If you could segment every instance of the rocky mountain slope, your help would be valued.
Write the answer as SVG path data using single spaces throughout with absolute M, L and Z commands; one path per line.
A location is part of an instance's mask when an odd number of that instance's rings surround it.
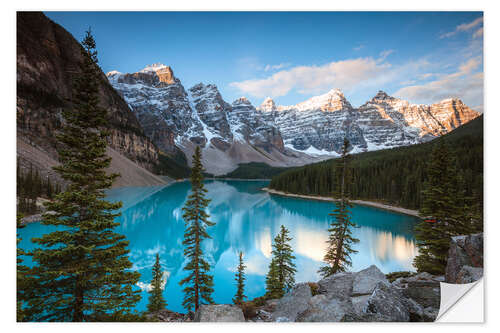
M 409 145 L 429 141 L 458 127 L 479 116 L 479 113 L 471 109 L 458 99 L 447 99 L 433 105 L 417 105 L 389 96 L 381 90 L 369 101 L 358 108 L 353 108 L 340 90 L 334 89 L 323 95 L 314 97 L 304 102 L 290 106 L 278 106 L 268 97 L 258 109 L 264 113 L 267 120 L 276 124 L 283 137 L 286 147 L 305 152 L 319 154 L 339 154 L 344 136 L 348 137 L 352 145 L 353 152 L 368 151 Z
M 51 169 L 51 165 L 57 162 L 55 134 L 62 124 L 61 110 L 71 107 L 72 81 L 74 74 L 79 71 L 79 64 L 81 60 L 80 45 L 69 32 L 39 12 L 17 12 L 17 120 L 18 160 L 22 170 L 32 165 L 45 177 L 49 176 L 56 181 L 62 181 Z M 164 183 L 152 174 L 158 164 L 158 149 L 144 133 L 140 124 L 123 99 L 111 86 L 103 72 L 100 87 L 101 105 L 109 111 L 111 135 L 109 139 L 110 152 L 116 156 L 120 154 L 120 164 L 117 157 L 111 167 L 112 172 L 127 173 L 127 179 L 118 180 L 115 185 L 151 185 Z
M 107 73 L 109 81 L 122 95 L 137 116 L 147 135 L 163 150 L 170 151 L 178 146 L 190 159 L 194 145 L 201 145 L 204 149 L 204 160 L 207 171 L 217 175 L 234 170 L 238 163 L 253 162 L 264 162 L 273 166 L 296 166 L 339 155 L 345 135 L 351 141 L 352 153 L 410 145 L 431 140 L 477 117 L 479 113 L 471 109 L 457 99 L 448 99 L 432 105 L 417 105 L 392 97 L 381 91 L 369 101 L 358 108 L 353 107 L 340 90 L 334 89 L 323 95 L 313 97 L 301 103 L 290 106 L 280 106 L 268 97 L 257 109 L 244 97 L 238 99 L 231 104 L 225 101 L 215 85 L 198 84 L 186 90 L 179 79 L 175 77 L 171 68 L 162 64 L 153 64 L 136 73 L 121 73 L 114 71 Z
M 259 111 L 245 98 L 241 98 L 230 104 L 225 101 L 215 85 L 200 83 L 186 90 L 179 79 L 175 77 L 171 68 L 162 64 L 152 64 L 138 72 L 122 74 L 116 71 L 107 73 L 109 81 L 122 96 L 135 113 L 145 132 L 161 149 L 168 152 L 180 147 L 190 162 L 196 144 L 203 147 L 203 162 L 207 171 L 216 175 L 224 174 L 235 169 L 239 163 L 252 162 L 262 162 L 276 166 L 290 165 L 289 166 L 306 164 L 318 160 L 317 157 L 286 149 L 279 131 L 274 124 L 267 121 L 263 113 Z

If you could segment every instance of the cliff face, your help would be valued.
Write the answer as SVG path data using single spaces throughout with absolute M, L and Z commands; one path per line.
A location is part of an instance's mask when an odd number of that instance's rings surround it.
M 190 162 L 195 145 L 199 145 L 203 150 L 203 163 L 207 171 L 216 175 L 227 173 L 235 169 L 239 163 L 262 162 L 272 165 L 300 165 L 316 161 L 316 158 L 286 150 L 280 132 L 277 127 L 265 120 L 263 114 L 259 111 L 245 98 L 241 98 L 230 104 L 225 101 L 215 85 L 199 83 L 189 89 L 185 88 L 169 66 L 158 63 L 150 65 L 135 73 L 122 73 L 115 71 L 107 73 L 108 80 L 130 106 L 147 134 L 162 151 L 172 152 L 180 148 Z
M 69 32 L 46 17 L 42 12 L 17 12 L 17 131 L 18 139 L 46 154 L 53 159 L 57 161 L 56 142 L 54 137 L 62 122 L 61 111 L 65 108 L 71 107 L 72 85 L 73 78 L 79 71 L 78 65 L 81 60 L 80 45 Z M 111 134 L 108 140 L 110 147 L 116 151 L 145 169 L 152 171 L 158 162 L 158 150 L 149 138 L 143 132 L 142 128 L 124 100 L 110 85 L 105 75 L 101 71 L 100 98 L 101 104 L 108 112 L 110 119 L 110 126 Z M 30 155 L 21 154 L 18 148 L 18 152 L 21 166 L 25 166 L 30 163 L 37 164 L 34 160 L 30 162 Z M 50 170 L 40 170 L 44 174 L 50 174 Z
M 262 111 L 269 122 L 276 124 L 283 138 L 286 147 L 305 152 L 326 154 L 331 153 L 340 153 L 344 136 L 348 138 L 352 146 L 354 153 L 359 152 L 410 145 L 427 141 L 447 133 L 479 116 L 479 113 L 471 109 L 458 99 L 447 99 L 431 105 L 419 104 L 412 104 L 408 102 L 388 95 L 381 90 L 370 100 L 358 108 L 353 108 L 339 89 L 333 89 L 326 94 L 314 97 L 304 102 L 295 105 L 285 106 L 276 105 L 272 99 L 267 98 L 257 110 Z

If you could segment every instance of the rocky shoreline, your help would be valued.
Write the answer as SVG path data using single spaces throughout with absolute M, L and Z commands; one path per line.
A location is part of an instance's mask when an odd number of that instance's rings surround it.
M 395 206 L 388 205 L 376 202 L 361 200 L 351 200 L 352 203 L 360 205 L 373 207 L 382 209 L 396 212 L 411 216 L 420 217 L 417 210 L 413 210 Z M 261 189 L 271 194 L 272 194 L 290 197 L 322 201 L 329 201 L 334 202 L 338 200 L 328 197 L 307 195 L 303 195 L 290 193 L 286 193 L 265 187 Z
M 483 277 L 483 233 L 451 237 L 450 247 L 445 275 L 436 276 L 425 272 L 408 274 L 389 281 L 388 277 L 375 264 L 357 272 L 341 272 L 314 282 L 306 282 L 298 283 L 280 299 L 268 299 L 259 304 L 255 300 L 244 303 L 241 307 L 233 304 L 212 304 L 202 305 L 195 313 L 183 314 L 170 311 L 165 309 L 148 315 L 148 320 L 167 322 L 367 322 L 431 322 L 436 320 L 440 314 L 442 282 L 456 284 L 471 283 Z

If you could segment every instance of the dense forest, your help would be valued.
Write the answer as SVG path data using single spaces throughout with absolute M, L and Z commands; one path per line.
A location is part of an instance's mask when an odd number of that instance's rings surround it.
M 483 115 L 440 138 L 426 143 L 410 146 L 370 152 L 352 155 L 351 165 L 352 169 L 352 187 L 350 191 L 352 199 L 361 199 L 379 201 L 412 209 L 419 209 L 421 205 L 421 193 L 424 183 L 427 179 L 426 170 L 432 150 L 440 140 L 445 141 L 449 146 L 456 159 L 456 168 L 463 178 L 466 195 L 473 197 L 477 200 L 483 201 Z M 335 187 L 335 179 L 334 172 L 337 159 L 334 159 L 292 169 L 273 177 L 269 187 L 277 190 L 299 194 L 308 194 L 326 196 L 331 196 Z
M 227 174 L 217 178 L 228 178 L 251 179 L 269 179 L 278 174 L 290 169 L 289 167 L 272 167 L 265 163 L 255 162 L 248 163 L 242 163 L 238 164 L 238 168 Z
M 54 195 L 61 191 L 60 185 L 56 183 L 52 183 L 48 177 L 43 178 L 38 171 L 31 166 L 28 172 L 23 172 L 17 162 L 17 171 L 16 175 L 17 179 L 16 183 L 17 189 L 16 188 L 17 196 L 17 212 L 23 214 L 34 214 L 38 212 L 38 209 L 36 203 L 36 199 L 40 197 L 48 199 L 52 199 Z

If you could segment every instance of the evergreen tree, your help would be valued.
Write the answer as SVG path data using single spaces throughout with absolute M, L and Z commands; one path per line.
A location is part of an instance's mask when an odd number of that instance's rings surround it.
M 29 268 L 22 264 L 23 260 L 21 256 L 25 255 L 25 251 L 18 246 L 22 238 L 17 237 L 17 264 L 16 281 L 17 293 L 16 314 L 16 318 L 17 322 L 25 321 L 26 315 L 25 311 L 23 307 L 23 303 L 26 299 L 25 296 L 25 292 L 29 286 L 28 273 Z M 17 222 L 17 230 L 25 227 L 26 226 L 21 223 L 22 215 L 18 214 L 16 224 Z
M 156 257 L 156 261 L 153 267 L 151 286 L 151 289 L 149 298 L 149 302 L 147 308 L 149 312 L 153 312 L 165 309 L 166 305 L 166 302 L 163 296 L 163 285 L 162 287 L 163 279 L 163 273 L 161 269 L 160 258 L 159 254 L 157 252 Z
M 428 179 L 422 192 L 422 207 L 419 212 L 423 220 L 415 227 L 416 235 L 416 242 L 420 253 L 414 258 L 414 264 L 419 272 L 423 271 L 438 275 L 444 274 L 451 237 L 478 232 L 483 228 L 478 226 L 483 219 L 477 215 L 473 200 L 465 195 L 463 177 L 456 172 L 456 158 L 444 141 L 440 141 L 433 151 L 427 170 Z
M 269 271 L 266 277 L 266 294 L 268 298 L 279 298 L 281 297 L 294 286 L 295 282 L 294 276 L 296 271 L 294 262 L 295 256 L 292 255 L 293 251 L 289 243 L 292 239 L 289 235 L 289 231 L 281 224 L 280 232 L 274 239 L 272 254 L 272 258 L 269 267 Z
M 190 312 L 193 307 L 196 312 L 202 302 L 213 303 L 211 295 L 213 291 L 213 276 L 209 274 L 210 266 L 204 257 L 202 246 L 203 239 L 211 238 L 205 229 L 216 224 L 208 220 L 209 216 L 205 211 L 210 201 L 209 199 L 205 198 L 206 190 L 203 183 L 203 166 L 201 162 L 201 150 L 197 145 L 193 158 L 191 177 L 191 192 L 183 209 L 184 212 L 183 216 L 186 226 L 183 243 L 185 245 L 184 254 L 190 260 L 183 269 L 190 272 L 188 276 L 180 281 L 180 285 L 185 285 L 183 306 Z
M 349 200 L 350 176 L 349 177 L 348 166 L 349 155 L 348 152 L 349 142 L 345 137 L 340 160 L 337 166 L 338 172 L 336 173 L 340 178 L 336 196 L 339 201 L 336 204 L 336 209 L 329 215 L 333 217 L 328 230 L 329 236 L 327 243 L 327 251 L 323 260 L 328 264 L 321 267 L 319 272 L 324 278 L 338 272 L 344 272 L 352 264 L 350 254 L 358 252 L 352 248 L 352 244 L 360 241 L 353 237 L 351 231 L 351 227 L 356 227 L 356 225 L 351 219 L 351 211 L 349 210 L 352 206 Z
M 127 320 L 131 310 L 140 298 L 140 290 L 133 289 L 139 278 L 139 273 L 130 271 L 132 265 L 128 257 L 128 243 L 124 236 L 114 232 L 114 228 L 120 224 L 113 219 L 120 215 L 112 212 L 121 207 L 121 203 L 112 203 L 105 200 L 104 189 L 110 188 L 117 174 L 108 175 L 105 170 L 110 164 L 112 158 L 106 157 L 106 137 L 110 134 L 105 128 L 107 124 L 107 112 L 99 106 L 99 84 L 101 80 L 94 40 L 89 30 L 82 43 L 82 60 L 80 70 L 75 79 L 72 108 L 62 110 L 65 123 L 58 135 L 60 165 L 54 168 L 68 184 L 65 191 L 57 195 L 52 202 L 47 203 L 47 210 L 55 213 L 43 215 L 42 225 L 64 227 L 32 240 L 41 246 L 30 253 L 34 264 L 30 274 L 34 281 L 30 286 L 27 297 L 27 315 L 30 321 L 114 321 Z
M 246 267 L 244 264 L 243 259 L 243 254 L 241 251 L 239 254 L 239 264 L 237 268 L 237 272 L 235 278 L 236 283 L 237 281 L 237 291 L 234 298 L 233 299 L 233 303 L 236 304 L 240 304 L 247 298 L 244 294 L 245 280 L 245 275 L 244 271 Z
M 284 294 L 284 286 L 280 283 L 276 260 L 273 257 L 269 265 L 269 270 L 266 276 L 266 297 L 270 299 L 281 298 Z

